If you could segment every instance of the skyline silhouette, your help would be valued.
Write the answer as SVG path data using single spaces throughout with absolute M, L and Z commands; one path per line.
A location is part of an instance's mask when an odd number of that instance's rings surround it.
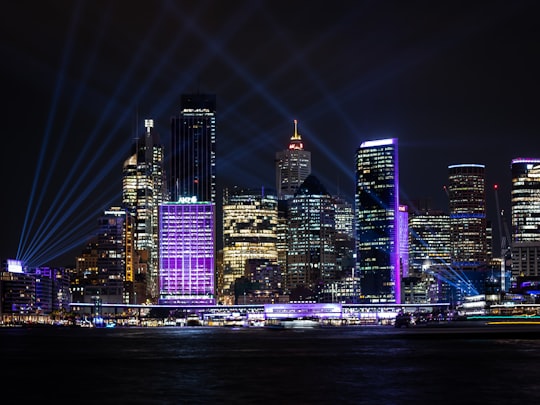
M 2 18 L 2 82 L 7 98 L 2 176 L 5 238 L 0 251 L 0 259 L 14 258 L 23 232 L 31 236 L 50 219 L 50 238 L 68 232 L 72 241 L 93 235 L 100 212 L 120 203 L 122 163 L 134 138 L 143 131 L 144 118 L 153 118 L 165 148 L 169 149 L 170 118 L 178 112 L 181 94 L 200 91 L 217 95 L 217 186 L 275 187 L 274 155 L 289 143 L 295 118 L 306 149 L 312 152 L 313 172 L 331 193 L 342 195 L 352 202 L 354 187 L 354 152 L 364 140 L 398 137 L 402 201 L 431 198 L 434 208 L 448 209 L 444 189 L 450 164 L 476 163 L 485 165 L 489 219 L 496 224 L 493 184 L 498 183 L 501 208 L 509 212 L 510 163 L 513 158 L 540 156 L 536 95 L 539 91 L 537 48 L 539 37 L 535 17 L 538 7 L 535 1 L 434 3 L 426 1 L 400 2 L 339 2 L 330 8 L 311 2 L 260 1 L 202 2 L 55 1 L 51 3 L 13 2 L 6 6 Z M 79 252 L 84 243 L 74 246 L 71 252 Z

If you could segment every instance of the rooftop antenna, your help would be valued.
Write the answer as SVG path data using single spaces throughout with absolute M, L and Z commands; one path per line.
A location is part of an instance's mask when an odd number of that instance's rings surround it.
M 301 140 L 301 136 L 298 133 L 297 126 L 298 122 L 295 118 L 294 121 L 294 134 L 292 138 L 291 136 L 291 140 Z

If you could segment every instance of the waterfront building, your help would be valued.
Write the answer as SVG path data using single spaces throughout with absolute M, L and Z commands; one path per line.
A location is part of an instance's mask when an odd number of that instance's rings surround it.
M 129 246 L 128 240 L 132 239 L 132 235 L 129 235 L 131 216 L 122 207 L 111 207 L 98 218 L 98 226 L 97 235 L 87 245 L 76 261 L 76 273 L 71 281 L 72 297 L 74 302 L 90 303 L 98 300 L 102 303 L 128 303 L 124 296 L 124 282 L 126 274 L 126 246 Z
M 180 197 L 178 201 L 162 203 L 159 208 L 159 227 L 160 231 L 159 250 L 159 305 L 204 304 L 215 304 L 215 204 L 208 202 L 198 202 L 196 198 Z
M 285 280 L 287 289 L 291 294 L 291 300 L 295 299 L 295 289 L 306 290 L 301 294 L 304 299 L 315 299 L 319 288 L 325 284 L 336 280 L 337 273 L 335 239 L 335 212 L 334 199 L 314 175 L 309 175 L 297 190 L 294 196 L 289 203 L 287 268 Z
M 5 317 L 9 318 L 13 316 L 28 314 L 34 312 L 35 308 L 35 277 L 24 270 L 24 265 L 20 260 L 8 259 L 0 272 L 0 321 L 3 322 Z
M 511 197 L 512 240 L 511 245 L 512 271 L 512 282 L 513 288 L 516 292 L 537 294 L 540 290 L 540 158 L 517 158 L 512 160 L 511 165 L 512 180 Z
M 179 197 L 196 197 L 198 201 L 216 202 L 216 96 L 212 94 L 183 94 L 181 98 L 181 105 L 180 114 L 171 118 L 171 145 L 170 170 L 168 174 L 170 198 L 173 202 L 178 201 Z
M 220 299 L 232 301 L 234 294 L 234 286 L 237 279 L 246 275 L 246 262 L 251 259 L 262 259 L 277 265 L 278 254 L 277 249 L 278 201 L 274 191 L 266 192 L 264 188 L 260 189 L 246 189 L 235 187 L 224 191 L 223 210 L 223 290 L 219 293 Z
M 304 181 L 311 173 L 311 152 L 304 149 L 304 145 L 301 136 L 298 132 L 297 124 L 297 120 L 294 120 L 294 132 L 291 138 L 287 149 L 276 153 L 276 181 L 277 195 L 280 200 L 287 200 L 293 197 L 297 190 Z
M 70 286 L 70 279 L 68 270 L 64 268 L 58 268 L 40 267 L 29 270 L 29 274 L 33 275 L 35 279 L 35 300 L 34 307 L 37 313 L 46 314 L 50 314 L 54 311 L 61 311 L 68 312 L 71 299 L 69 288 Z
M 158 267 L 157 263 L 158 249 L 158 208 L 161 203 L 167 200 L 164 166 L 164 149 L 154 128 L 154 122 L 150 119 L 145 119 L 145 133 L 136 139 L 129 157 L 124 161 L 123 170 L 122 195 L 122 203 L 127 212 L 133 217 L 132 232 L 128 234 L 133 236 L 126 247 L 126 285 L 130 294 L 129 302 L 134 302 L 135 292 L 135 286 L 141 279 L 146 282 L 146 295 L 139 295 L 139 303 L 144 302 L 145 296 L 152 302 L 157 302 L 158 288 Z
M 356 185 L 355 200 L 357 268 L 361 279 L 361 300 L 365 302 L 382 303 L 400 303 L 401 297 L 400 263 L 399 202 L 398 140 L 394 138 L 364 141 L 356 151 Z

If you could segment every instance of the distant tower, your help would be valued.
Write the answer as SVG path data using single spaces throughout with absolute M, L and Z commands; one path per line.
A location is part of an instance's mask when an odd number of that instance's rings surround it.
M 124 161 L 123 170 L 122 201 L 123 206 L 133 218 L 133 245 L 135 252 L 128 252 L 127 261 L 126 282 L 133 283 L 138 274 L 146 273 L 147 296 L 151 302 L 157 302 L 158 289 L 157 285 L 158 281 L 157 257 L 158 253 L 158 205 L 167 200 L 166 184 L 164 168 L 164 149 L 154 128 L 154 123 L 152 119 L 145 119 L 145 133 L 135 141 L 130 156 Z
M 540 158 L 517 158 L 512 160 L 511 165 L 512 178 L 511 199 L 512 234 L 512 275 L 514 287 L 518 287 L 522 293 L 529 289 L 540 290 Z
M 171 194 L 171 201 L 178 201 L 179 197 L 189 197 L 196 196 L 198 201 L 216 202 L 216 96 L 209 94 L 190 94 L 181 96 L 181 108 L 180 115 L 171 118 L 171 158 L 169 190 Z
M 397 138 L 390 138 L 363 142 L 358 149 L 356 155 L 356 192 L 355 196 L 356 204 L 355 210 L 356 220 L 357 267 L 361 280 L 361 288 L 362 300 L 366 302 L 391 302 L 400 303 L 401 297 L 400 262 L 399 201 L 398 142 Z
M 315 176 L 309 175 L 297 190 L 289 205 L 289 230 L 286 277 L 286 288 L 292 293 L 295 288 L 300 287 L 308 289 L 313 293 L 317 293 L 317 288 L 336 279 L 337 267 L 335 240 L 335 208 L 333 199 Z
M 449 182 L 448 186 L 451 235 L 451 258 L 453 267 L 460 270 L 473 270 L 485 265 L 488 261 L 488 247 L 486 211 L 485 178 L 485 166 L 480 164 L 457 164 L 448 166 L 449 174 Z
M 209 305 L 215 305 L 215 204 L 208 202 L 197 202 L 195 197 L 180 197 L 179 201 L 161 204 L 159 208 L 160 235 L 159 252 L 159 284 L 160 288 L 159 297 L 159 304 L 166 305 L 200 304 Z
M 287 149 L 276 153 L 276 179 L 278 199 L 282 199 L 286 200 L 292 198 L 298 188 L 302 183 L 311 173 L 311 152 L 304 150 L 304 145 L 300 135 L 297 130 L 297 120 L 294 120 L 294 132 Z

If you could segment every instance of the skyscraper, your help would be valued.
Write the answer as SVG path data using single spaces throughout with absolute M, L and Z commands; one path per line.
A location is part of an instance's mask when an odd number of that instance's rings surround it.
M 315 176 L 309 175 L 297 190 L 295 196 L 290 200 L 289 209 L 288 244 L 286 278 L 286 287 L 291 293 L 291 300 L 295 297 L 294 288 L 304 288 L 315 294 L 322 285 L 335 280 L 337 272 L 335 222 L 335 207 L 333 198 Z
M 135 252 L 127 255 L 127 282 L 134 283 L 136 275 L 146 274 L 147 298 L 153 303 L 157 302 L 158 290 L 158 270 L 157 266 L 158 244 L 158 210 L 159 204 L 167 200 L 164 166 L 164 149 L 154 128 L 153 120 L 145 119 L 145 133 L 140 137 L 136 139 L 129 157 L 125 160 L 123 168 L 123 185 L 122 194 L 123 206 L 133 218 L 133 244 Z
M 447 267 L 450 263 L 450 219 L 448 214 L 438 210 L 425 209 L 427 210 L 416 211 L 411 214 L 409 218 L 409 265 L 410 275 L 420 277 L 424 272 L 429 271 L 432 266 L 440 266 Z
M 197 202 L 196 197 L 180 197 L 178 201 L 160 204 L 159 213 L 160 232 L 159 255 L 159 288 L 159 303 L 167 305 L 198 304 L 215 304 L 215 205 L 210 202 Z
M 111 207 L 98 218 L 98 232 L 92 244 L 92 254 L 86 257 L 87 261 L 86 265 L 79 263 L 78 270 L 84 271 L 84 277 L 80 278 L 83 289 L 80 294 L 80 301 L 88 303 L 92 302 L 97 298 L 103 303 L 125 303 L 123 294 L 126 266 L 126 246 L 128 246 L 127 224 L 131 217 L 121 207 Z
M 277 248 L 278 201 L 275 192 L 266 193 L 264 189 L 249 189 L 235 188 L 226 190 L 223 205 L 223 270 L 224 285 L 223 298 L 228 297 L 229 302 L 233 302 L 234 286 L 235 281 L 246 275 L 246 264 L 249 259 L 263 259 L 267 262 L 277 264 L 278 255 Z
M 399 230 L 399 187 L 398 164 L 398 140 L 394 138 L 364 141 L 358 149 L 356 155 L 356 182 L 355 205 L 357 243 L 357 267 L 361 280 L 361 289 L 362 301 L 369 302 L 391 302 L 400 303 L 401 297 Z
M 540 290 L 540 158 L 517 158 L 512 160 L 511 165 L 512 180 L 511 195 L 512 237 L 511 249 L 512 253 L 512 284 L 522 292 L 534 290 Z
M 294 120 L 294 133 L 291 138 L 287 149 L 276 153 L 276 179 L 278 199 L 286 200 L 292 198 L 299 187 L 311 172 L 311 152 L 304 150 L 304 145 L 301 137 L 297 129 L 297 120 Z
M 216 96 L 209 94 L 186 94 L 181 96 L 181 110 L 179 115 L 171 118 L 171 159 L 169 183 L 169 191 L 171 195 L 171 201 L 178 201 L 179 197 L 197 197 L 198 201 L 216 202 Z
M 473 270 L 485 265 L 488 261 L 486 206 L 485 185 L 485 166 L 480 164 L 457 164 L 448 166 L 449 176 L 448 189 L 451 232 L 450 237 L 452 266 L 458 270 Z

